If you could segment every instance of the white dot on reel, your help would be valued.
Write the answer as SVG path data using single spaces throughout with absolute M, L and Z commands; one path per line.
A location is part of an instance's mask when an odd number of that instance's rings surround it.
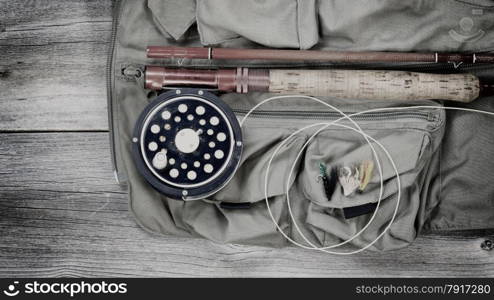
M 158 146 L 156 142 L 151 142 L 150 144 L 149 142 L 148 149 L 151 151 L 156 151 L 158 148 Z
M 211 148 L 215 148 L 216 144 L 213 142 L 209 142 L 209 147 Z
M 171 169 L 169 173 L 169 175 L 173 178 L 177 178 L 179 175 L 179 171 L 176 169 Z
M 182 169 L 187 169 L 188 165 L 186 163 L 182 163 L 181 166 Z
M 207 132 L 207 134 L 211 136 L 212 134 L 213 136 L 214 132 L 212 129 L 208 129 Z
M 201 164 L 200 163 L 199 161 L 195 161 L 194 163 L 194 167 L 199 168 Z
M 168 111 L 164 111 L 161 115 L 161 117 L 165 120 L 169 120 L 171 117 L 171 113 Z
M 170 165 L 174 165 L 175 163 L 175 159 L 174 158 L 170 158 L 168 162 Z
M 189 171 L 187 174 L 188 179 L 191 180 L 195 180 L 197 177 L 197 173 L 194 171 Z
M 206 125 L 206 120 L 202 119 L 199 121 L 200 126 L 201 125 L 202 126 Z
M 198 106 L 196 109 L 196 113 L 199 115 L 203 115 L 205 112 L 205 108 L 202 106 Z
M 210 124 L 214 126 L 218 125 L 220 121 L 218 117 L 214 116 L 215 117 L 211 117 L 210 122 Z
M 187 112 L 188 108 L 186 104 L 180 104 L 178 107 L 179 112 L 183 113 Z
M 187 117 L 188 120 L 190 121 L 194 120 L 194 116 L 191 114 L 190 113 Z
M 205 154 L 203 155 L 205 156 L 203 156 L 205 160 L 209 160 L 211 157 L 211 155 L 207 153 Z
M 152 130 L 150 131 L 154 134 L 158 134 L 160 131 L 160 126 L 155 124 L 156 125 L 152 125 L 150 130 Z
M 176 123 L 179 123 L 181 121 L 181 117 L 180 116 L 176 116 L 174 119 Z
M 217 140 L 221 142 L 224 142 L 225 141 L 227 137 L 225 133 L 221 132 L 217 134 Z
M 221 159 L 224 158 L 224 152 L 222 150 L 219 150 L 215 151 L 214 155 L 217 159 Z
M 206 164 L 204 167 L 204 171 L 207 173 L 212 173 L 214 169 L 214 167 L 210 164 Z

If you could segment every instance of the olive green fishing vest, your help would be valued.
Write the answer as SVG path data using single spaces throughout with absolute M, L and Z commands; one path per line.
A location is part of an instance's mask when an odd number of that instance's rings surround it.
M 222 243 L 239 243 L 279 247 L 291 244 L 277 231 L 267 211 L 264 195 L 264 181 L 267 163 L 276 146 L 295 130 L 315 122 L 328 122 L 340 116 L 320 104 L 297 98 L 270 102 L 260 108 L 243 126 L 244 150 L 239 168 L 227 186 L 207 199 L 185 201 L 169 199 L 152 188 L 137 171 L 131 154 L 132 134 L 138 115 L 157 96 L 156 92 L 144 89 L 143 72 L 146 65 L 178 67 L 239 67 L 239 62 L 184 59 L 159 60 L 145 58 L 147 45 L 204 46 L 254 48 L 259 47 L 327 50 L 481 52 L 494 50 L 494 2 L 489 0 L 373 0 L 367 1 L 323 0 L 120 0 L 115 3 L 113 34 L 108 64 L 108 106 L 112 155 L 117 181 L 128 188 L 130 208 L 138 223 L 150 232 L 188 237 L 199 237 Z M 494 118 L 473 113 L 432 109 L 417 109 L 398 112 L 385 112 L 362 116 L 356 120 L 364 131 L 385 146 L 395 161 L 401 180 L 401 197 L 396 218 L 391 227 L 373 246 L 372 250 L 389 250 L 407 246 L 424 230 L 454 230 L 494 228 Z M 313 132 L 304 131 L 296 135 L 273 160 L 269 177 L 268 200 L 275 219 L 284 232 L 296 241 L 305 243 L 294 227 L 294 221 L 315 245 L 329 246 L 353 236 L 368 222 L 373 212 L 359 214 L 352 218 L 345 218 L 344 209 L 377 202 L 380 176 L 375 172 L 365 192 L 348 197 L 338 188 L 328 201 L 318 176 L 320 163 L 347 165 L 373 157 L 361 136 L 343 128 L 331 127 L 321 132 L 304 150 L 289 187 L 290 203 L 295 219 L 289 217 L 285 193 L 288 173 L 298 152 Z M 341 67 L 408 70 L 440 73 L 469 72 L 494 81 L 493 65 L 370 64 L 346 65 L 326 63 L 302 63 L 243 61 L 242 66 L 254 68 L 287 67 L 311 68 Z M 349 244 L 361 247 L 375 239 L 387 225 L 395 210 L 398 192 L 395 172 L 384 155 L 380 155 L 383 169 L 384 193 L 377 215 L 368 228 Z M 439 101 L 423 101 L 411 103 L 383 101 L 368 101 L 320 97 L 325 101 L 348 113 L 382 107 L 420 105 L 443 106 Z M 240 119 L 252 106 L 272 95 L 264 93 L 220 94 Z M 494 97 L 483 97 L 464 107 L 494 111 Z

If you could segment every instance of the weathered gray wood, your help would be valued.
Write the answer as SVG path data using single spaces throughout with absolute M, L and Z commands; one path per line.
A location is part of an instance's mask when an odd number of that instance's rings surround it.
M 110 163 L 107 132 L 93 132 L 107 129 L 105 78 L 105 64 L 111 24 L 111 1 L 85 0 L 32 0 L 18 1 L 0 0 L 0 132 L 15 132 L 0 134 L 0 276 L 272 276 L 494 276 L 494 254 L 479 249 L 480 242 L 494 231 L 440 233 L 422 236 L 409 248 L 384 254 L 367 252 L 353 257 L 335 256 L 293 248 L 275 249 L 234 245 L 218 245 L 204 240 L 154 236 L 139 228 L 128 211 L 126 193 L 114 181 Z M 62 131 L 57 133 L 43 133 L 43 131 Z M 63 131 L 87 131 L 69 133 Z
M 0 129 L 9 131 L 28 130 L 107 130 L 106 94 L 105 75 L 107 51 L 111 33 L 111 1 L 52 1 L 46 0 L 16 1 L 0 0 L 0 100 Z
M 455 232 L 448 235 L 423 235 L 409 248 L 384 254 L 369 252 L 349 257 L 336 256 L 294 248 L 274 249 L 237 245 L 220 245 L 204 240 L 151 235 L 138 227 L 127 209 L 127 194 L 113 180 L 108 147 L 108 135 L 104 133 L 10 133 L 0 135 L 0 253 L 0 276 L 247 276 L 364 276 L 368 277 L 397 276 L 494 276 L 494 254 L 480 249 L 480 242 L 493 231 L 470 233 Z

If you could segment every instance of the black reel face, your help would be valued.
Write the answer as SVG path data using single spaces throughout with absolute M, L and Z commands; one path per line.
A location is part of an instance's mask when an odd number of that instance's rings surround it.
M 136 125 L 133 140 L 133 154 L 138 170 L 153 187 L 165 195 L 175 199 L 191 200 L 204 198 L 220 190 L 233 176 L 239 164 L 243 145 L 240 126 L 234 114 L 228 106 L 215 95 L 201 90 L 193 89 L 177 89 L 160 95 L 143 111 Z

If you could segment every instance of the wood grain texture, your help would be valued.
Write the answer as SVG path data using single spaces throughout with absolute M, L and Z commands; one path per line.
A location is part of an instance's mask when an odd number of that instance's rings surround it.
M 293 248 L 274 249 L 239 245 L 220 245 L 204 240 L 152 235 L 139 228 L 134 221 L 127 208 L 127 194 L 113 180 L 108 147 L 108 135 L 104 133 L 11 133 L 0 135 L 0 237 L 0 276 L 240 276 L 251 277 L 362 276 L 371 277 L 394 276 L 494 276 L 494 253 L 479 249 L 484 237 L 494 233 L 490 231 L 424 235 L 408 248 L 384 253 L 367 252 L 349 257 L 343 257 Z
M 108 126 L 106 107 L 106 93 L 105 76 L 107 53 L 111 32 L 111 1 L 64 1 L 32 0 L 16 1 L 0 0 L 0 100 L 0 115 L 1 129 L 5 131 L 34 130 L 38 131 L 49 130 L 106 130 Z
M 494 253 L 480 250 L 480 243 L 494 231 L 452 232 L 423 235 L 408 248 L 383 254 L 368 252 L 349 257 L 335 256 L 293 248 L 275 249 L 237 245 L 219 245 L 205 240 L 155 236 L 139 228 L 128 211 L 127 193 L 115 183 L 110 162 L 107 123 L 105 80 L 105 64 L 111 24 L 111 1 L 83 0 L 24 0 L 18 1 L 0 0 L 0 235 L 0 277 L 63 276 L 203 276 L 213 277 L 234 276 L 253 277 L 360 276 L 371 277 L 394 276 L 494 276 Z

